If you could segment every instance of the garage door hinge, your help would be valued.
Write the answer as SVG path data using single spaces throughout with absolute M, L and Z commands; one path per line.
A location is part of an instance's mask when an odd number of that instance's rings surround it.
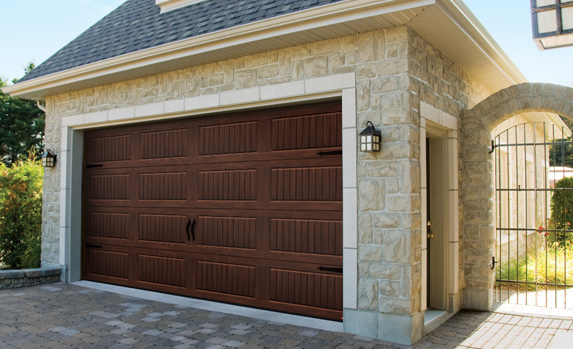
M 321 271 L 325 271 L 341 273 L 343 272 L 343 269 L 341 268 L 337 268 L 325 267 L 321 266 L 317 269 Z

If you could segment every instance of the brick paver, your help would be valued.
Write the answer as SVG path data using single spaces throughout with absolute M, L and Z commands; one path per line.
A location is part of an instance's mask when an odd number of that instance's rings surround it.
M 0 348 L 148 348 L 318 348 L 407 348 L 409 347 L 365 337 L 306 328 L 157 302 L 134 298 L 68 284 L 55 284 L 48 287 L 34 287 L 0 291 Z M 526 316 L 496 313 L 462 311 L 433 332 L 424 337 L 415 348 L 558 348 L 562 346 L 569 348 L 573 332 L 571 319 L 555 319 L 548 316 Z

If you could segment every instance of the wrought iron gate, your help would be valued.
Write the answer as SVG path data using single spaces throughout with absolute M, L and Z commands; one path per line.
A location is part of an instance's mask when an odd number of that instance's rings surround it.
M 565 134 L 568 130 L 549 123 L 528 123 L 511 127 L 495 137 L 492 146 L 493 158 L 495 165 L 496 259 L 496 301 L 517 304 L 573 309 L 573 141 Z

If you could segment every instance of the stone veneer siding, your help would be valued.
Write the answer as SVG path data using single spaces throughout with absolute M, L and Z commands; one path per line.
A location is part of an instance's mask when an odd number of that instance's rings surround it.
M 373 314 L 378 313 L 412 315 L 420 313 L 421 266 L 420 215 L 420 150 L 419 137 L 420 101 L 425 102 L 454 116 L 487 96 L 488 92 L 451 61 L 409 28 L 398 27 L 285 48 L 128 81 L 47 97 L 46 146 L 58 153 L 61 148 L 61 129 L 63 117 L 236 90 L 347 73 L 356 73 L 356 112 L 358 133 L 369 120 L 382 131 L 383 144 L 381 153 L 358 153 L 358 309 Z M 59 264 L 60 168 L 56 166 L 45 173 L 42 259 L 44 263 Z

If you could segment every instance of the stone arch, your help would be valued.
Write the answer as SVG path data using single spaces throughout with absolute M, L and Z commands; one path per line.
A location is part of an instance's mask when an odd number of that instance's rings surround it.
M 535 83 L 524 83 L 508 87 L 490 96 L 472 108 L 462 113 L 461 142 L 461 176 L 459 185 L 463 212 L 462 218 L 463 262 L 465 278 L 464 307 L 470 309 L 489 310 L 493 305 L 493 288 L 495 281 L 495 273 L 491 269 L 495 243 L 495 237 L 493 209 L 494 205 L 493 166 L 489 152 L 491 147 L 491 131 L 498 125 L 511 117 L 521 113 L 534 111 L 555 113 L 573 120 L 573 88 L 553 84 Z

